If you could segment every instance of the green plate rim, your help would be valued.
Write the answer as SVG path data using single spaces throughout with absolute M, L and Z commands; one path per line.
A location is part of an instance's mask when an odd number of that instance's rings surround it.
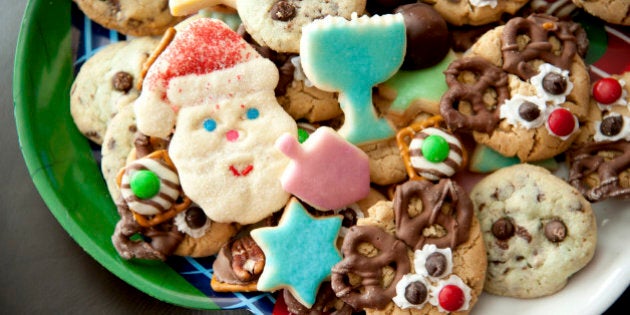
M 70 204 L 64 195 L 67 185 L 62 176 L 75 175 L 83 167 L 92 167 L 95 173 L 72 183 L 70 188 L 80 191 L 82 186 L 97 185 L 103 193 L 85 197 L 101 203 L 109 198 L 102 179 L 97 183 L 89 183 L 100 176 L 88 142 L 72 124 L 62 124 L 71 118 L 69 111 L 69 95 L 72 78 L 71 34 L 70 23 L 71 1 L 28 0 L 22 21 L 15 53 L 13 84 L 14 115 L 21 150 L 34 185 L 50 211 L 65 230 L 84 250 L 104 267 L 124 281 L 150 296 L 168 303 L 190 308 L 214 310 L 220 307 L 165 263 L 158 261 L 126 261 L 118 256 L 111 242 L 97 242 L 91 232 L 103 229 L 113 231 L 114 222 L 105 220 L 104 227 L 91 226 L 80 220 L 81 215 L 99 218 L 99 214 L 69 213 L 81 209 L 81 203 Z M 59 114 L 66 120 L 46 126 L 36 125 L 48 112 L 40 111 L 41 107 L 49 108 L 55 101 L 57 106 L 66 106 Z M 63 87 L 61 91 L 44 87 L 48 78 L 55 78 L 55 74 L 64 81 L 51 83 L 56 87 Z M 60 134 L 68 136 L 71 148 L 64 147 L 63 142 L 52 145 L 48 142 L 57 141 Z M 115 207 L 110 199 L 110 210 L 115 213 Z M 61 61 L 61 64 L 45 63 L 53 60 Z M 53 148 L 47 151 L 46 144 Z

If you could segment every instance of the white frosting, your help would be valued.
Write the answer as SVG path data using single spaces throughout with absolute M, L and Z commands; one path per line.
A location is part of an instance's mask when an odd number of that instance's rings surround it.
M 452 273 L 453 264 L 452 261 L 452 253 L 450 248 L 441 249 L 432 244 L 425 244 L 421 250 L 416 250 L 414 254 L 414 266 L 416 273 L 421 274 L 419 275 L 427 276 L 433 279 L 440 278 L 447 276 Z M 447 263 L 446 267 L 443 274 L 438 277 L 433 277 L 429 275 L 425 265 L 427 258 L 434 253 L 440 253 L 446 257 Z
M 540 65 L 538 69 L 539 73 L 536 75 L 530 78 L 530 82 L 536 89 L 537 95 L 545 101 L 557 105 L 564 103 L 567 95 L 569 95 L 573 88 L 573 84 L 570 80 L 569 75 L 569 71 L 554 66 L 548 63 L 545 63 Z M 556 73 L 560 75 L 564 78 L 567 83 L 567 87 L 563 93 L 558 95 L 552 94 L 546 91 L 543 87 L 543 78 L 550 73 Z
M 205 235 L 206 232 L 211 228 L 212 222 L 208 217 L 205 223 L 202 227 L 194 229 L 189 226 L 186 222 L 186 211 L 183 211 L 179 213 L 174 217 L 174 222 L 178 230 L 179 231 L 188 235 L 194 238 L 199 238 Z
M 455 311 L 469 310 L 471 297 L 471 289 L 460 277 L 452 273 L 453 264 L 452 259 L 452 253 L 450 248 L 440 249 L 432 244 L 425 244 L 421 250 L 416 250 L 414 254 L 414 265 L 415 273 L 407 274 L 403 276 L 396 285 L 396 296 L 392 299 L 395 304 L 402 309 L 414 308 L 421 309 L 428 302 L 438 308 L 440 312 L 447 312 L 439 303 L 439 295 L 443 288 L 448 285 L 454 285 L 461 289 L 464 295 L 464 302 L 460 308 Z M 425 266 L 427 257 L 436 252 L 445 255 L 447 262 L 447 267 L 443 274 L 439 277 L 435 277 L 429 276 Z M 427 300 L 419 304 L 411 304 L 405 297 L 405 290 L 413 282 L 420 282 L 424 284 L 427 289 Z
M 624 88 L 626 84 L 625 80 L 621 79 L 618 80 L 618 81 L 622 88 L 622 93 L 621 97 L 614 102 L 608 105 L 597 102 L 597 105 L 600 110 L 604 111 L 608 110 L 612 106 L 628 106 L 628 103 L 629 104 L 627 100 L 628 96 L 628 90 Z
M 429 302 L 430 303 L 438 308 L 440 312 L 448 312 L 439 304 L 439 294 L 444 287 L 448 285 L 454 285 L 460 288 L 464 294 L 465 300 L 463 304 L 459 309 L 454 311 L 459 311 L 468 310 L 471 298 L 471 289 L 463 282 L 461 278 L 455 275 L 451 275 L 450 277 L 444 280 L 440 280 L 435 286 L 430 287 Z
M 393 302 L 402 309 L 414 308 L 419 309 L 423 308 L 428 300 L 428 295 L 430 291 L 429 287 L 430 287 L 425 278 L 425 276 L 417 274 L 405 274 L 399 281 L 396 285 L 396 296 L 392 298 Z M 427 299 L 420 304 L 413 304 L 408 301 L 405 297 L 405 293 L 407 286 L 415 282 L 420 282 L 424 284 L 427 289 Z
M 142 215 L 156 215 L 171 208 L 172 202 L 160 196 L 160 194 L 164 194 L 173 200 L 177 199 L 180 193 L 178 189 L 165 185 L 166 182 L 170 182 L 172 186 L 179 186 L 179 179 L 177 174 L 172 170 L 155 160 L 148 158 L 144 158 L 133 162 L 128 166 L 129 171 L 125 172 L 121 181 L 121 194 L 127 203 L 130 209 Z M 137 199 L 131 188 L 124 188 L 129 187 L 130 179 L 136 171 L 129 168 L 134 166 L 139 164 L 141 169 L 145 169 L 154 172 L 160 179 L 160 188 L 159 193 L 147 200 L 158 204 L 158 207 L 141 199 Z
M 500 118 L 506 120 L 510 125 L 517 126 L 527 129 L 531 129 L 536 128 L 545 123 L 548 112 L 548 108 L 544 100 L 536 96 L 526 96 L 517 94 L 500 106 Z M 523 119 L 519 114 L 519 107 L 525 102 L 530 102 L 536 105 L 540 111 L 540 115 L 534 120 L 530 122 Z
M 341 212 L 349 208 L 350 209 L 355 213 L 357 219 L 361 219 L 365 217 L 363 212 L 361 209 L 358 204 L 354 203 L 345 208 L 339 209 L 334 210 L 333 213 L 338 216 Z M 339 232 L 339 236 L 343 238 L 344 237 L 346 236 L 349 230 L 349 227 L 346 227 L 342 225 Z
M 621 130 L 617 135 L 609 136 L 603 134 L 600 129 L 601 121 L 595 122 L 595 132 L 594 139 L 596 142 L 613 141 L 623 140 L 630 141 L 630 118 L 616 113 L 612 113 L 605 116 L 604 119 L 610 117 L 621 116 L 623 120 L 623 126 Z
M 294 76 L 294 80 L 303 81 L 305 86 L 309 87 L 313 86 L 312 82 L 308 79 L 302 67 L 301 60 L 300 56 L 296 56 L 291 58 L 290 59 L 291 64 L 292 63 L 294 67 L 294 71 L 293 76 Z
M 497 0 L 469 0 L 469 2 L 472 6 L 479 7 L 490 6 L 490 7 L 494 8 L 497 6 L 498 2 Z

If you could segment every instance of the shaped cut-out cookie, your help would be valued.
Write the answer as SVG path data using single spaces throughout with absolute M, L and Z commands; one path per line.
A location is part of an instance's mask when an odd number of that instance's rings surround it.
M 184 191 L 214 221 L 247 224 L 257 222 L 283 207 L 290 195 L 281 188 L 279 178 L 289 161 L 273 145 L 277 138 L 284 133 L 297 135 L 296 123 L 275 100 L 274 89 L 278 79 L 278 70 L 272 62 L 262 57 L 237 34 L 226 25 L 218 20 L 199 18 L 181 29 L 151 67 L 144 81 L 142 93 L 134 105 L 138 128 L 143 133 L 151 136 L 166 137 L 175 129 L 169 147 L 169 154 L 177 168 Z

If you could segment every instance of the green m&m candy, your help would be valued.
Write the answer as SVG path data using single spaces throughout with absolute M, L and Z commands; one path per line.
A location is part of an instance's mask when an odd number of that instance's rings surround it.
M 450 151 L 448 142 L 441 136 L 437 135 L 430 135 L 423 141 L 421 149 L 422 155 L 429 161 L 435 163 L 439 163 L 445 160 L 448 156 Z
M 153 197 L 159 193 L 160 189 L 160 179 L 153 171 L 147 170 L 139 170 L 132 175 L 130 179 L 130 188 L 134 195 L 141 199 L 148 199 Z
M 300 143 L 304 143 L 309 137 L 309 133 L 305 129 L 299 128 L 298 129 L 298 142 Z

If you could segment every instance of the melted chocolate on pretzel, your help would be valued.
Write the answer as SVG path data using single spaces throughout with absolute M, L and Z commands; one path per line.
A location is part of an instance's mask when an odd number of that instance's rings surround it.
M 630 142 L 621 140 L 614 142 L 599 142 L 593 143 L 577 148 L 569 153 L 569 157 L 571 164 L 569 171 L 569 182 L 581 192 L 589 201 L 594 202 L 610 198 L 630 198 L 630 188 L 621 186 L 619 178 L 620 173 L 626 170 L 630 169 Z M 587 183 L 586 180 L 592 173 L 597 173 L 599 180 L 599 185 L 592 187 Z M 606 151 L 611 152 L 616 152 L 617 155 L 612 159 L 608 160 L 598 153 Z
M 407 246 L 394 236 L 375 226 L 352 226 L 345 238 L 341 249 L 344 258 L 332 268 L 331 285 L 337 296 L 345 302 L 356 309 L 371 308 L 381 309 L 388 305 L 396 294 L 396 284 L 403 276 L 411 271 Z M 384 268 L 393 268 L 394 277 L 387 287 L 383 286 Z M 360 252 L 360 246 L 367 243 L 374 248 L 374 254 L 367 256 Z M 359 284 L 351 283 L 350 275 L 358 276 L 361 280 Z
M 526 18 L 518 17 L 510 19 L 504 27 L 502 37 L 503 69 L 508 72 L 517 75 L 523 80 L 527 80 L 537 74 L 537 69 L 527 62 L 539 59 L 565 70 L 569 69 L 577 52 L 585 51 L 584 46 L 589 44 L 584 39 L 581 28 L 577 23 L 562 21 L 555 17 L 543 14 L 533 14 Z M 550 37 L 555 37 L 560 43 L 560 53 L 555 52 Z M 527 36 L 528 41 L 522 48 L 517 39 L 522 35 Z
M 164 223 L 150 227 L 143 227 L 135 220 L 133 215 L 121 197 L 117 203 L 117 209 L 121 218 L 116 225 L 115 230 L 112 236 L 112 242 L 115 248 L 121 257 L 125 259 L 131 259 L 135 258 L 140 259 L 161 260 L 165 260 L 167 256 L 171 255 L 179 245 L 184 238 L 183 234 L 177 230 L 176 226 L 170 222 Z M 138 240 L 132 239 L 136 235 L 143 235 L 144 237 Z
M 449 89 L 443 96 L 440 102 L 440 112 L 449 128 L 490 133 L 494 130 L 500 120 L 498 107 L 509 97 L 507 74 L 499 68 L 483 58 L 475 57 L 471 58 L 462 58 L 451 63 L 445 72 L 446 80 Z M 484 101 L 484 93 L 493 89 L 496 93 L 496 102 L 492 108 Z M 459 75 L 465 72 L 471 72 L 475 77 L 475 81 L 471 83 L 464 83 L 459 81 Z M 460 107 L 462 101 L 469 102 L 471 113 L 463 113 Z
M 473 216 L 473 207 L 472 202 L 464 189 L 449 179 L 442 179 L 436 185 L 424 180 L 414 181 L 409 181 L 397 187 L 393 203 L 396 219 L 396 237 L 404 241 L 407 245 L 415 250 L 422 249 L 425 244 L 433 244 L 440 248 L 449 247 L 453 249 L 458 245 L 468 240 Z M 423 230 L 437 224 L 445 229 L 447 234 L 441 237 L 432 237 L 423 235 Z M 415 196 L 422 201 L 422 212 L 412 217 L 409 212 L 409 203 Z

